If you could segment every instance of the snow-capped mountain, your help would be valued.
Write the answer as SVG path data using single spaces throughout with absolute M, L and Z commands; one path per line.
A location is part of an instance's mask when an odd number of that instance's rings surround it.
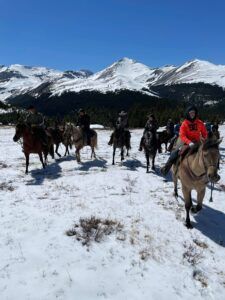
M 87 90 L 92 91 L 96 90 L 104 93 L 110 91 L 125 90 L 144 91 L 146 88 L 146 92 L 151 95 L 156 95 L 150 91 L 147 80 L 151 77 L 154 70 L 150 68 L 145 65 L 128 58 L 123 58 L 105 69 L 99 72 L 98 72 L 87 78 L 75 78 L 69 81 L 64 78 L 57 81 L 51 86 L 51 92 L 55 95 L 59 95 L 65 92 L 78 92 L 82 90 Z
M 64 72 L 46 68 L 44 67 L 34 67 L 19 65 L 20 64 L 16 64 L 9 66 L 0 66 L 0 101 L 6 100 L 8 98 L 27 93 L 37 89 L 37 88 L 46 84 L 50 84 L 59 79 L 65 79 L 69 80 L 72 78 L 85 78 L 93 74 L 89 71 L 66 71 Z
M 200 82 L 219 86 L 225 89 L 225 66 L 219 65 L 215 65 L 209 62 L 195 59 L 180 66 L 166 66 L 159 68 L 151 68 L 134 60 L 127 58 L 123 58 L 104 69 L 94 74 L 92 72 L 84 70 L 78 71 L 59 71 L 42 67 L 30 67 L 19 65 L 12 65 L 8 67 L 0 66 L 0 100 L 2 101 L 23 94 L 29 93 L 35 97 L 40 96 L 43 92 L 47 92 L 55 96 L 59 96 L 67 92 L 94 91 L 98 91 L 102 93 L 124 90 L 138 91 L 153 96 L 160 96 L 153 92 L 151 87 L 162 85 L 166 86 L 184 83 L 189 84 Z

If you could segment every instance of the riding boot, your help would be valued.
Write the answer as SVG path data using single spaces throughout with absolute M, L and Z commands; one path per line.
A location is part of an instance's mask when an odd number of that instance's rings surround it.
M 166 166 L 163 166 L 160 170 L 162 175 L 164 176 L 168 175 L 167 174 L 170 170 L 173 164 L 176 162 L 179 155 L 179 149 L 172 151 L 170 156 L 168 160 L 165 165 Z

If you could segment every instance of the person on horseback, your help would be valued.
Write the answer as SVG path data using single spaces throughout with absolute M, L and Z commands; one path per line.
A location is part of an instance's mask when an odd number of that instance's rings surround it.
M 167 123 L 166 128 L 166 129 L 168 133 L 171 137 L 171 139 L 174 135 L 174 123 L 171 118 L 170 118 Z
M 118 135 L 122 132 L 126 133 L 125 134 L 125 138 L 129 149 L 131 148 L 130 143 L 130 133 L 128 129 L 128 116 L 127 112 L 126 112 L 122 110 L 118 115 L 118 116 L 115 127 L 115 131 L 111 134 L 110 140 L 107 144 L 111 146 L 113 143 L 113 139 L 115 134 Z
M 90 127 L 90 117 L 86 112 L 83 108 L 79 109 L 78 114 L 79 114 L 78 119 L 76 125 L 77 126 L 79 126 L 82 130 L 83 135 L 83 139 L 87 139 L 87 144 L 90 145 L 90 143 L 92 135 Z
M 170 140 L 170 144 L 168 148 L 168 151 L 171 152 L 175 143 L 176 143 L 177 139 L 178 139 L 181 125 L 184 120 L 184 119 L 185 118 L 181 117 L 178 123 L 174 125 L 174 135 Z
M 177 141 L 175 150 L 172 151 L 169 158 L 164 167 L 161 168 L 161 172 L 164 177 L 169 171 L 172 166 L 177 160 L 179 156 L 179 154 L 182 155 L 188 151 L 188 149 L 192 149 L 200 142 L 201 138 L 206 139 L 208 135 L 207 130 L 204 124 L 198 117 L 198 112 L 197 108 L 193 105 L 186 110 L 185 119 L 182 124 L 180 128 L 179 137 Z
M 30 105 L 27 109 L 28 113 L 25 119 L 25 123 L 29 126 L 31 127 L 33 134 L 37 136 L 40 139 L 43 146 L 47 146 L 48 141 L 46 132 L 45 131 L 44 117 L 43 116 L 40 112 L 37 112 L 36 108 L 32 105 Z
M 149 131 L 153 133 L 154 137 L 155 140 L 158 146 L 159 153 L 161 148 L 161 146 L 160 148 L 159 143 L 157 135 L 158 123 L 153 113 L 152 112 L 149 116 L 148 114 L 148 119 L 146 123 L 142 138 L 141 139 L 138 151 L 142 151 L 143 147 L 143 143 L 145 138 L 145 136 Z
M 212 127 L 211 122 L 207 121 L 205 122 L 205 126 L 207 130 L 207 131 L 209 135 L 212 131 Z

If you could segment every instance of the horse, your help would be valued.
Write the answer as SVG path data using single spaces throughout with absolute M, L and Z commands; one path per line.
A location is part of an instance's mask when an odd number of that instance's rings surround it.
M 165 144 L 165 152 L 169 151 L 168 147 L 168 143 L 170 143 L 170 141 L 173 137 L 174 136 L 172 132 L 171 133 L 169 129 L 167 129 L 160 132 L 159 130 L 157 133 L 159 141 L 160 147 L 161 149 L 161 145 L 164 144 Z M 171 148 L 170 146 L 169 148 Z
M 64 144 L 65 147 L 65 149 L 66 147 L 64 156 L 66 156 L 68 152 L 69 155 L 69 145 L 71 150 L 72 147 L 71 142 L 71 135 L 68 130 L 66 133 L 64 127 L 48 127 L 47 130 L 51 135 L 53 140 L 53 144 L 55 144 L 56 145 L 55 152 L 58 156 L 59 157 L 61 157 L 61 155 L 58 151 L 58 150 L 60 143 Z
M 117 148 L 120 148 L 121 150 L 121 161 L 125 160 L 124 159 L 124 148 L 128 149 L 127 150 L 127 154 L 125 155 L 129 156 L 130 142 L 130 134 L 128 137 L 128 131 L 123 130 L 119 129 L 121 130 L 115 130 L 114 134 L 113 135 L 113 144 L 112 142 L 113 148 L 113 156 L 112 165 L 115 165 L 115 153 Z
M 178 179 L 181 181 L 182 188 L 182 192 L 184 197 L 186 213 L 186 224 L 187 228 L 191 229 L 193 227 L 190 221 L 190 214 L 189 216 L 190 208 L 193 213 L 196 213 L 202 209 L 202 204 L 206 189 L 206 186 L 209 181 L 213 184 L 217 182 L 221 178 L 218 174 L 218 164 L 220 155 L 219 152 L 219 145 L 222 140 L 220 139 L 208 139 L 205 141 L 201 141 L 199 146 L 195 152 L 191 152 L 187 153 L 185 157 L 180 159 L 178 165 L 173 165 L 172 171 L 173 175 L 174 189 L 174 193 L 175 197 L 178 197 L 177 185 Z M 192 203 L 191 192 L 193 189 L 197 191 L 197 205 L 194 207 Z
M 143 145 L 144 150 L 146 158 L 147 164 L 146 172 L 148 173 L 149 171 L 149 160 L 151 157 L 152 161 L 152 165 L 151 169 L 154 170 L 155 170 L 155 157 L 157 152 L 158 146 L 158 144 L 156 139 L 154 135 L 151 131 L 149 131 L 144 134 Z
M 82 162 L 81 161 L 80 156 L 80 151 L 83 147 L 88 146 L 92 147 L 91 148 L 91 158 L 96 158 L 95 150 L 97 147 L 97 133 L 96 131 L 92 129 L 90 130 L 92 135 L 90 138 L 90 144 L 88 144 L 87 137 L 85 137 L 82 128 L 76 126 L 72 124 L 71 123 L 70 128 L 72 135 L 71 140 L 72 138 L 72 144 L 74 144 L 76 149 L 75 151 L 75 155 L 78 163 Z
M 44 146 L 40 138 L 39 138 L 33 133 L 33 129 L 31 127 L 24 123 L 19 123 L 16 125 L 16 129 L 15 134 L 12 141 L 16 142 L 21 138 L 23 138 L 23 150 L 26 160 L 26 168 L 25 172 L 27 175 L 28 171 L 29 161 L 29 155 L 32 153 L 36 153 L 38 154 L 43 167 L 44 168 L 45 168 L 47 160 L 47 156 L 49 152 L 53 159 L 54 157 L 54 150 L 53 145 L 51 139 L 51 137 L 48 137 L 48 145 Z M 43 161 L 43 157 L 42 152 L 44 155 L 44 159 Z

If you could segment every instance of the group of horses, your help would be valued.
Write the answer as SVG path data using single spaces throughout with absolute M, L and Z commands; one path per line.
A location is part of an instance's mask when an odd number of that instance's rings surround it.
M 81 161 L 80 156 L 80 151 L 83 147 L 88 145 L 87 142 L 87 138 L 84 138 L 83 132 L 81 128 L 77 127 L 73 123 L 68 123 L 62 126 L 56 127 L 48 127 L 46 130 L 47 139 L 46 143 L 48 144 L 44 145 L 41 139 L 34 133 L 36 129 L 25 123 L 18 123 L 16 126 L 15 134 L 13 138 L 14 142 L 18 142 L 22 138 L 23 141 L 22 144 L 23 151 L 26 159 L 26 168 L 25 173 L 28 174 L 29 158 L 30 154 L 34 153 L 39 155 L 40 160 L 42 164 L 43 168 L 45 168 L 47 164 L 47 157 L 49 153 L 53 159 L 56 153 L 61 158 L 61 154 L 58 152 L 59 146 L 62 143 L 65 147 L 65 152 L 64 157 L 69 153 L 69 148 L 71 149 L 74 144 L 76 149 L 75 153 L 78 164 Z M 91 151 L 92 149 L 91 157 L 96 157 L 95 153 L 95 149 L 97 146 L 97 135 L 96 131 L 92 130 L 92 135 L 90 143 Z M 53 148 L 55 144 L 55 149 Z
M 177 185 L 178 179 L 181 181 L 182 191 L 184 197 L 186 213 L 186 227 L 192 228 L 190 220 L 190 209 L 194 214 L 202 209 L 202 204 L 208 182 L 215 183 L 220 179 L 218 174 L 220 153 L 219 152 L 219 144 L 222 142 L 218 135 L 214 133 L 206 140 L 202 140 L 194 150 L 188 152 L 184 157 L 179 157 L 177 164 L 172 167 L 174 186 L 174 196 L 178 198 L 178 192 Z M 34 135 L 31 127 L 24 123 L 16 124 L 16 131 L 13 140 L 16 142 L 23 137 L 23 150 L 26 160 L 26 173 L 28 173 L 29 157 L 30 153 L 38 153 L 44 169 L 46 165 L 48 152 L 54 159 L 54 144 L 56 147 L 55 152 L 59 157 L 61 156 L 58 152 L 59 144 L 62 143 L 65 145 L 65 155 L 69 152 L 69 148 L 75 145 L 75 154 L 78 163 L 81 161 L 80 156 L 80 150 L 85 146 L 89 145 L 92 148 L 91 157 L 96 157 L 95 152 L 97 145 L 97 132 L 93 130 L 89 143 L 84 137 L 82 129 L 71 123 L 69 123 L 62 127 L 56 128 L 51 127 L 47 129 L 48 137 L 48 143 L 47 147 L 42 144 L 40 140 Z M 144 136 L 143 145 L 147 162 L 147 173 L 149 170 L 149 159 L 152 158 L 152 169 L 155 168 L 154 162 L 157 151 L 159 148 L 154 134 L 150 132 L 146 132 Z M 113 165 L 115 162 L 114 160 L 116 148 L 121 148 L 121 160 L 124 160 L 124 150 L 127 149 L 127 155 L 129 154 L 130 142 L 125 131 L 121 131 L 113 136 Z M 157 138 L 161 139 L 160 143 L 165 143 L 167 151 L 167 144 L 171 136 L 167 133 L 163 132 Z M 193 189 L 197 191 L 197 205 L 193 206 L 191 195 Z

